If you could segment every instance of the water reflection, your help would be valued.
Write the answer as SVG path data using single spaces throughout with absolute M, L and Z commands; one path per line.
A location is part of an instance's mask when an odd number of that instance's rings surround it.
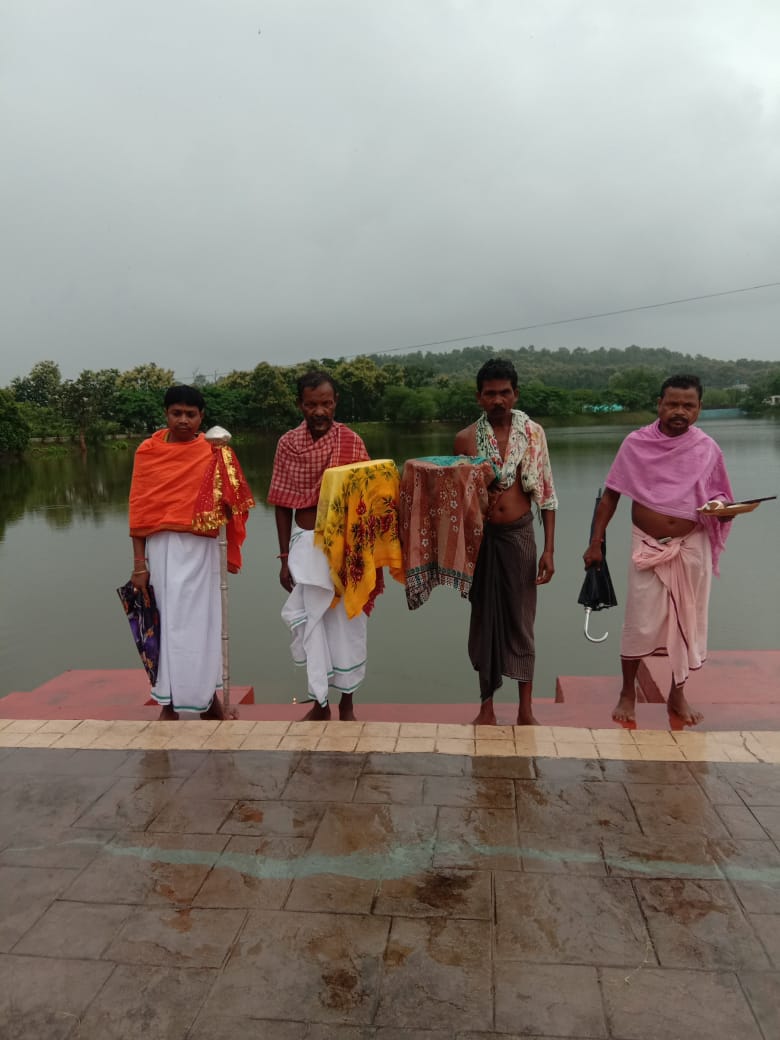
M 114 589 L 128 579 L 130 554 L 126 513 L 134 449 L 114 446 L 82 456 L 70 452 L 0 466 L 0 585 L 6 594 L 0 618 L 0 693 L 30 689 L 69 668 L 133 668 L 139 666 Z M 582 634 L 582 609 L 576 602 L 583 575 L 581 556 L 587 539 L 594 498 L 626 427 L 548 427 L 548 437 L 561 506 L 557 522 L 556 576 L 540 595 L 537 622 L 537 692 L 551 697 L 557 675 L 616 675 L 622 605 L 610 611 L 604 621 L 611 634 L 605 644 L 588 645 Z M 369 630 L 369 673 L 364 696 L 373 701 L 463 701 L 477 698 L 477 686 L 466 654 L 467 604 L 449 590 L 438 589 L 422 609 L 410 613 L 401 587 L 391 583 L 372 618 Z M 243 572 L 229 584 L 232 674 L 236 684 L 254 683 L 261 699 L 286 702 L 301 694 L 300 675 L 290 664 L 287 635 L 278 613 L 285 595 L 279 586 L 274 510 L 264 504 L 275 447 L 275 437 L 237 437 L 235 443 L 259 506 L 250 517 Z M 770 502 L 735 524 L 711 602 L 710 643 L 711 649 L 772 649 L 780 646 L 775 607 L 780 578 L 780 554 L 774 551 L 780 531 L 780 504 Z M 780 424 L 769 421 L 720 420 L 705 426 L 725 450 L 737 498 L 780 492 Z M 402 428 L 384 425 L 361 429 L 372 456 L 397 460 L 452 451 L 453 426 Z M 622 503 L 610 528 L 610 567 L 619 602 L 624 595 L 630 535 L 628 503 Z M 506 705 L 517 695 L 507 682 L 498 697 Z M 52 591 L 66 591 L 68 609 Z

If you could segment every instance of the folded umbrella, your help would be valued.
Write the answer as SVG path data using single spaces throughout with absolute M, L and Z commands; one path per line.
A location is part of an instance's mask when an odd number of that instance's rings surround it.
M 160 648 L 160 621 L 153 588 L 148 585 L 146 590 L 140 590 L 133 586 L 132 581 L 116 589 L 126 614 L 134 641 L 152 686 L 156 685 Z
M 602 543 L 602 554 L 603 558 L 601 564 L 593 564 L 587 568 L 585 578 L 577 602 L 585 607 L 585 615 L 584 634 L 589 641 L 596 642 L 602 642 L 608 637 L 608 631 L 601 637 L 591 636 L 589 632 L 589 621 L 591 612 L 609 608 L 617 605 L 617 600 L 607 565 L 606 558 L 606 539 Z M 590 532 L 592 537 L 596 511 L 601 501 L 601 489 L 599 489 L 595 503 Z

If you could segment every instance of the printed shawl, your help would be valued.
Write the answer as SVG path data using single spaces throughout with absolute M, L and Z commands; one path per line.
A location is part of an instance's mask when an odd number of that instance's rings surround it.
M 299 509 L 316 506 L 319 498 L 320 486 L 324 472 L 329 468 L 368 460 L 369 456 L 362 439 L 344 424 L 334 422 L 329 431 L 321 438 L 313 439 L 304 421 L 299 426 L 283 435 L 277 445 L 271 482 L 267 498 L 269 504 L 295 509 Z
M 402 554 L 398 528 L 398 499 L 399 477 L 394 461 L 387 459 L 363 462 L 328 469 L 323 476 L 314 532 L 314 544 L 325 554 L 337 597 L 343 598 L 347 616 L 352 619 L 362 612 L 370 614 L 376 597 L 384 590 L 382 566 L 389 566 L 392 576 L 403 582 Z
M 552 475 L 545 435 L 541 426 L 534 422 L 522 411 L 513 408 L 511 427 L 505 459 L 501 458 L 495 433 L 486 415 L 482 414 L 476 424 L 477 454 L 489 459 L 501 473 L 494 486 L 506 491 L 515 481 L 519 469 L 522 489 L 536 502 L 539 509 L 557 509 L 558 505 Z
M 427 601 L 435 586 L 453 587 L 465 599 L 469 594 L 482 541 L 484 517 L 488 504 L 488 489 L 496 477 L 495 466 L 485 458 L 464 456 L 432 456 L 407 460 L 403 468 L 399 498 L 399 517 L 405 574 L 407 607 L 413 611 Z
M 690 427 L 685 433 L 675 437 L 666 436 L 656 422 L 631 433 L 624 440 L 606 477 L 606 486 L 661 514 L 697 522 L 706 529 L 710 542 L 714 574 L 718 574 L 718 561 L 725 544 L 731 525 L 697 512 L 697 508 L 713 499 L 732 500 L 733 494 L 721 450 L 715 441 L 696 426 Z
M 201 434 L 191 442 L 182 443 L 167 440 L 168 430 L 162 429 L 143 442 L 136 451 L 129 500 L 129 523 L 131 536 L 146 537 L 164 530 L 184 532 L 215 538 L 220 525 L 227 520 L 228 562 L 238 568 L 242 565 L 240 548 L 245 538 L 245 520 L 248 509 L 255 505 L 234 452 L 227 446 L 213 449 Z

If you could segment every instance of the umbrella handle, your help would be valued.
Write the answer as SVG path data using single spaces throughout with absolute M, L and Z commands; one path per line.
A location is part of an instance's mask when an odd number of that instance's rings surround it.
M 608 631 L 602 637 L 594 637 L 589 632 L 589 622 L 592 611 L 591 607 L 586 607 L 585 612 L 584 633 L 587 640 L 596 643 L 600 643 L 606 640 L 608 636 Z

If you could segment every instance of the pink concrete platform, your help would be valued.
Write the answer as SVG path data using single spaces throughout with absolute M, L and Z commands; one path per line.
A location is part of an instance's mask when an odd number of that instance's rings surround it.
M 735 704 L 776 705 L 780 710 L 780 651 L 712 651 L 701 669 L 691 673 L 686 685 L 686 696 L 692 701 L 714 704 Z M 667 657 L 662 656 L 643 658 L 637 677 L 638 685 L 647 701 L 664 702 L 671 683 L 671 671 Z
M 688 697 L 706 716 L 697 730 L 780 730 L 780 651 L 714 651 L 702 670 L 691 675 L 688 686 Z M 56 719 L 153 720 L 160 710 L 148 696 L 148 683 L 142 669 L 72 670 L 59 675 L 30 692 L 16 692 L 0 699 L 0 718 Z M 541 725 L 605 729 L 616 725 L 610 720 L 621 680 L 614 676 L 562 676 L 557 679 L 555 700 L 536 698 L 534 712 Z M 357 699 L 358 714 L 361 721 L 471 723 L 478 709 L 477 703 L 374 703 Z M 668 661 L 661 657 L 644 659 L 639 670 L 637 723 L 641 728 L 670 729 L 663 693 L 669 687 Z M 308 703 L 258 703 L 253 686 L 235 684 L 231 690 L 231 703 L 239 706 L 240 718 L 247 720 L 299 720 L 306 712 Z M 498 723 L 513 724 L 517 715 L 513 684 L 508 682 L 496 695 L 495 704 Z

